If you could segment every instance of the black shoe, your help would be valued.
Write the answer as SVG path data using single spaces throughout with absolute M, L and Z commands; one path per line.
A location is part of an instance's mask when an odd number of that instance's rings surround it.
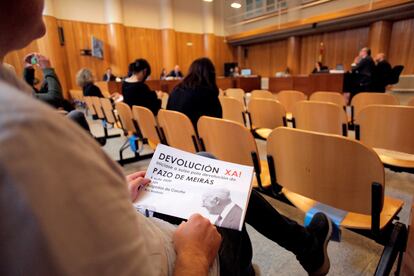
M 302 266 L 308 273 L 310 275 L 315 276 L 326 275 L 329 271 L 330 267 L 330 263 L 329 258 L 327 253 L 327 249 L 328 243 L 331 237 L 332 231 L 332 223 L 328 217 L 324 214 L 319 212 L 314 215 L 310 223 L 306 228 L 309 233 L 313 236 L 314 242 L 311 248 L 309 248 L 303 256 L 297 257 Z

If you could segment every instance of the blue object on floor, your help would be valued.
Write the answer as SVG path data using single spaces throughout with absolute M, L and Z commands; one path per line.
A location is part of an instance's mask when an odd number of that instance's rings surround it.
M 321 212 L 328 216 L 331 220 L 333 225 L 332 234 L 331 240 L 334 241 L 340 242 L 341 240 L 341 232 L 340 225 L 347 213 L 346 211 L 334 208 L 330 206 L 320 203 L 316 203 L 306 214 L 304 222 L 304 227 L 308 226 L 311 221 L 313 217 L 316 213 Z
M 131 151 L 136 152 L 137 152 L 138 148 L 137 147 L 137 143 L 138 137 L 135 135 L 133 135 L 128 138 L 129 140 L 130 147 Z

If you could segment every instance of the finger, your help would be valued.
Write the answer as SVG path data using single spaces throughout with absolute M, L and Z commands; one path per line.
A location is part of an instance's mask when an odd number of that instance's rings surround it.
M 131 174 L 127 176 L 126 177 L 128 181 L 130 181 L 139 177 L 144 177 L 146 173 L 145 171 L 138 171 L 140 172 L 136 172 Z

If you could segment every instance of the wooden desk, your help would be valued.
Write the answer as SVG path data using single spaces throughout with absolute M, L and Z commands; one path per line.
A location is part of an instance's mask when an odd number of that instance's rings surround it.
M 217 77 L 216 82 L 218 87 L 224 90 L 230 88 L 234 88 L 235 86 L 235 79 L 230 77 Z
M 278 93 L 282 90 L 293 90 L 293 77 L 289 76 L 290 77 L 270 77 L 269 80 L 269 91 L 271 91 L 273 93 Z
M 240 88 L 244 90 L 246 92 L 250 92 L 253 90 L 260 90 L 261 88 L 261 77 L 237 77 L 239 78 L 235 78 L 235 88 Z
M 324 91 L 343 92 L 343 88 L 344 74 L 331 74 L 327 73 L 325 74 L 320 74 L 302 75 L 283 77 L 273 77 L 269 78 L 269 90 L 273 92 L 273 93 L 277 93 L 282 90 L 296 90 L 301 91 L 310 96 L 313 92 L 318 91 Z
M 155 91 L 158 90 L 162 90 L 161 82 L 163 81 L 159 80 L 148 80 L 145 82 L 149 87 L 150 89 Z
M 318 91 L 327 91 L 338 92 L 342 93 L 343 91 L 344 74 L 340 73 L 341 74 L 333 74 L 323 73 L 321 74 L 312 74 L 309 76 L 311 80 L 313 87 L 313 92 Z
M 120 93 L 121 95 L 122 86 L 122 82 L 110 81 L 111 82 L 107 82 L 108 86 L 108 92 L 111 94 L 116 93 Z

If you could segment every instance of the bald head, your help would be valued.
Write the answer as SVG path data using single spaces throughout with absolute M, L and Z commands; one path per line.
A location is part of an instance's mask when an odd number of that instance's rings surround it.
M 202 197 L 203 203 L 203 207 L 205 207 L 209 212 L 211 214 L 217 215 L 221 213 L 226 206 L 231 203 L 230 192 L 228 189 L 223 188 L 221 189 L 216 189 L 210 190 L 204 193 Z

